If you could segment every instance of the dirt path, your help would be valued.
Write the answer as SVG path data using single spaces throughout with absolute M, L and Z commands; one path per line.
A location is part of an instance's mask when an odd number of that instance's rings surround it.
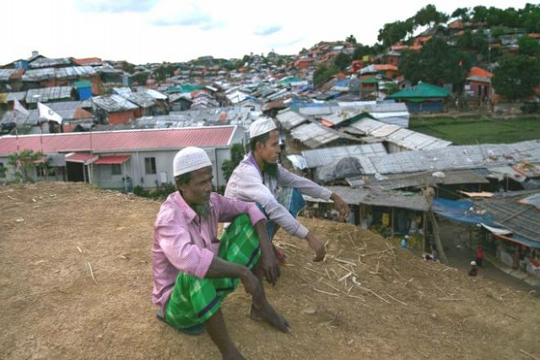
M 469 269 L 470 262 L 475 259 L 475 252 L 469 246 L 469 234 L 466 226 L 461 225 L 444 220 L 439 223 L 441 230 L 441 239 L 446 249 L 446 255 L 449 261 L 449 265 L 459 269 L 459 271 L 467 273 Z M 479 275 L 505 286 L 513 290 L 519 290 L 529 292 L 534 292 L 532 293 L 540 297 L 540 289 L 532 286 L 523 281 L 508 274 L 502 271 L 488 261 L 484 261 L 483 267 L 480 270 Z
M 248 318 L 250 299 L 242 289 L 227 298 L 223 306 L 224 316 L 233 339 L 248 359 L 345 359 L 494 358 L 531 359 L 530 355 L 540 358 L 537 326 L 540 322 L 540 300 L 520 290 L 510 290 L 484 277 L 470 278 L 457 269 L 424 261 L 407 250 L 395 248 L 379 237 L 350 225 L 302 219 L 303 223 L 327 243 L 328 255 L 325 263 L 313 263 L 306 244 L 279 231 L 276 241 L 289 255 L 291 266 L 284 268 L 278 286 L 268 289 L 269 300 L 291 323 L 294 331 L 289 336 Z M 152 225 L 160 203 L 78 184 L 55 183 L 0 188 L 0 317 L 2 324 L 0 335 L 0 359 L 146 359 L 150 358 L 219 359 L 219 353 L 207 335 L 189 337 L 179 333 L 156 319 L 150 295 L 152 290 L 151 251 Z

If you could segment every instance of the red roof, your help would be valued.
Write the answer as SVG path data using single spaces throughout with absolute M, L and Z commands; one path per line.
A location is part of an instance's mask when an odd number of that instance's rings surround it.
M 479 67 L 472 67 L 469 72 L 468 77 L 475 76 L 483 77 L 485 78 L 489 78 L 493 77 L 493 74 L 490 72 Z
M 130 155 L 114 155 L 112 156 L 102 156 L 93 164 L 98 165 L 103 165 L 122 164 L 127 161 L 130 157 Z
M 76 64 L 80 66 L 82 66 L 88 64 L 100 63 L 103 61 L 99 58 L 95 57 L 91 57 L 89 58 L 83 58 L 77 59 L 73 58 L 72 61 Z
M 209 127 L 166 129 L 134 130 L 97 132 L 32 135 L 8 136 L 0 137 L 0 156 L 10 155 L 16 152 L 18 143 L 20 149 L 30 149 L 36 151 L 42 151 L 46 154 L 57 153 L 80 152 L 88 152 L 92 151 L 96 153 L 113 152 L 126 152 L 135 151 L 180 149 L 187 146 L 210 147 L 228 146 L 235 131 L 236 126 L 215 126 Z M 39 141 L 42 136 L 43 144 Z
M 375 64 L 374 67 L 375 70 L 380 71 L 385 71 L 389 70 L 394 71 L 398 71 L 398 67 L 395 66 L 390 64 Z

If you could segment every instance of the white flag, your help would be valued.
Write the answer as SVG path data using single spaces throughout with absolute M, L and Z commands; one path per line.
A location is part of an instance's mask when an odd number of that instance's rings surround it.
M 23 107 L 17 99 L 14 99 L 14 110 L 19 112 L 27 116 L 29 115 L 29 114 L 28 110 Z
M 50 108 L 43 104 L 39 102 L 38 103 L 39 118 L 51 121 L 54 121 L 60 124 L 62 123 L 62 117 Z

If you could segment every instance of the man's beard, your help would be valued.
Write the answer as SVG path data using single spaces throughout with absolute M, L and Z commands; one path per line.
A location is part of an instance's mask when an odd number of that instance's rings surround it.
M 264 166 L 263 174 L 273 179 L 276 179 L 278 175 L 278 163 L 272 163 L 266 162 L 265 161 Z
M 210 206 L 207 202 L 207 204 L 201 205 L 195 205 L 193 208 L 193 209 L 197 215 L 201 218 L 206 218 L 209 216 L 210 212 Z

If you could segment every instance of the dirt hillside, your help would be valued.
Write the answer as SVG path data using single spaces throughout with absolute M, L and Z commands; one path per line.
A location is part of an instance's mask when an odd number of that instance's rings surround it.
M 287 251 L 291 265 L 284 268 L 278 286 L 267 291 L 270 301 L 289 321 L 293 328 L 292 334 L 282 334 L 263 324 L 249 320 L 248 313 L 250 299 L 242 288 L 226 300 L 223 306 L 224 315 L 233 339 L 248 359 L 378 359 L 460 358 L 527 359 L 540 358 L 540 300 L 536 296 L 491 282 L 483 277 L 469 278 L 465 273 L 438 263 L 427 262 L 408 251 L 393 247 L 378 236 L 346 224 L 301 219 L 327 243 L 328 256 L 324 263 L 313 263 L 306 244 L 280 231 L 276 239 L 278 245 Z M 0 359 L 147 359 L 151 358 L 218 359 L 219 353 L 207 335 L 189 338 L 155 319 L 156 308 L 151 304 L 152 277 L 151 264 L 152 225 L 161 203 L 79 184 L 52 183 L 44 184 L 0 187 Z

